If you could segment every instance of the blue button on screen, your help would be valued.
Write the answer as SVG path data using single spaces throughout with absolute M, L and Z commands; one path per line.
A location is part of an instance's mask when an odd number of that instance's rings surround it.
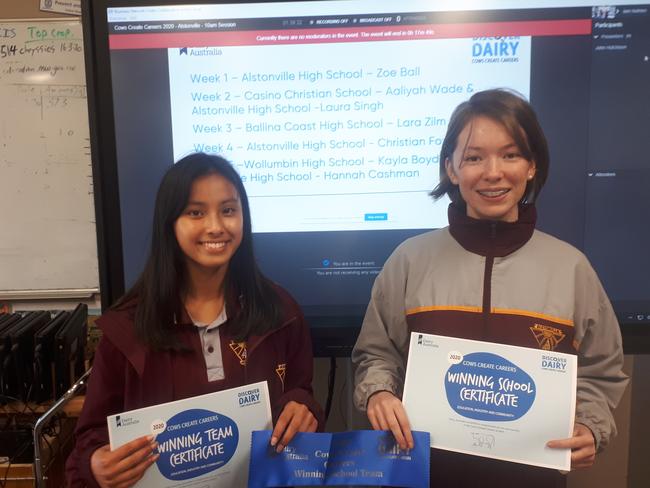
M 369 213 L 365 214 L 364 219 L 366 221 L 387 221 L 388 217 L 387 213 Z

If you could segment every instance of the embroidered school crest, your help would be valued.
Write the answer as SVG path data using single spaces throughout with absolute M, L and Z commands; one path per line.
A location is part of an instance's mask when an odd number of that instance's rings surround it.
M 246 364 L 247 357 L 246 342 L 236 342 L 231 340 L 229 345 L 231 349 L 238 358 L 240 365 L 245 366 Z
M 559 329 L 550 326 L 539 324 L 534 324 L 530 329 L 542 350 L 547 350 L 551 351 L 556 349 L 557 345 L 565 338 L 566 334 Z
M 282 389 L 284 392 L 284 383 L 286 372 L 286 363 L 281 363 L 283 364 L 278 364 L 275 370 L 275 371 L 279 378 L 282 383 Z

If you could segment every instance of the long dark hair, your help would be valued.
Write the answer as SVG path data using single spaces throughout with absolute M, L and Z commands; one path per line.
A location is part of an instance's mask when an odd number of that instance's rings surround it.
M 209 174 L 217 174 L 227 179 L 235 188 L 239 196 L 243 215 L 243 233 L 241 243 L 231 259 L 225 279 L 225 293 L 227 298 L 237 299 L 242 307 L 234 317 L 229 309 L 229 330 L 236 340 L 243 340 L 252 335 L 262 334 L 278 326 L 281 317 L 279 299 L 273 285 L 259 270 L 254 255 L 250 209 L 246 191 L 239 175 L 227 160 L 218 156 L 196 153 L 182 158 L 165 173 L 158 190 L 154 213 L 150 253 L 143 272 L 135 284 L 112 308 L 119 309 L 137 300 L 135 327 L 138 338 L 145 344 L 154 349 L 183 349 L 183 345 L 176 343 L 173 327 L 183 310 L 182 292 L 185 288 L 187 277 L 184 255 L 175 237 L 174 224 L 186 206 L 195 180 Z
M 549 163 L 549 153 L 547 141 L 536 115 L 531 105 L 515 92 L 503 89 L 493 89 L 475 93 L 469 100 L 460 104 L 454 111 L 450 119 L 445 137 L 441 148 L 439 160 L 440 168 L 440 182 L 430 194 L 434 199 L 438 199 L 447 194 L 453 202 L 463 202 L 458 186 L 453 184 L 446 173 L 446 161 L 451 160 L 457 144 L 459 135 L 468 123 L 478 116 L 485 116 L 503 125 L 515 142 L 525 159 L 535 162 L 535 174 L 533 179 L 528 183 L 521 203 L 528 204 L 533 203 L 541 190 L 547 178 Z

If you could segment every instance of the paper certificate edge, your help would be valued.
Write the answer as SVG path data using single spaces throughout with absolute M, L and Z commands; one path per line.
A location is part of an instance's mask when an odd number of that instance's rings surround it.
M 434 436 L 430 432 L 430 447 L 484 458 L 493 459 L 521 464 L 566 471 L 571 471 L 571 449 L 566 449 L 562 464 L 542 463 L 495 455 L 484 455 L 478 452 L 447 447 L 439 444 L 434 444 L 433 440 Z M 444 340 L 450 339 L 475 344 L 484 343 L 497 345 L 497 346 L 522 350 L 534 350 L 541 354 L 544 351 L 521 346 L 484 341 L 420 332 L 411 332 L 410 336 L 405 378 L 403 389 L 402 401 L 405 408 L 408 402 L 408 396 L 409 370 L 408 365 L 410 361 L 416 339 L 416 335 L 421 335 L 433 338 L 440 338 Z M 567 437 L 571 437 L 575 424 L 575 415 L 577 396 L 577 355 L 553 351 L 553 353 L 564 357 L 571 362 L 572 370 L 575 374 L 571 373 L 571 390 L 570 409 L 572 414 L 568 422 L 568 428 Z
M 272 410 L 270 404 L 270 400 L 267 380 L 252 383 L 231 388 L 212 392 L 196 396 L 148 406 L 116 413 L 106 416 L 107 427 L 109 439 L 109 445 L 111 450 L 115 450 L 119 446 L 115 446 L 114 441 L 114 435 L 110 420 L 118 416 L 127 415 L 137 413 L 142 413 L 148 410 L 153 410 L 162 406 L 172 406 L 190 401 L 201 401 L 204 397 L 208 397 L 217 394 L 226 393 L 238 390 L 242 388 L 257 387 L 262 389 L 266 396 L 265 409 L 267 416 L 270 420 L 272 427 Z M 148 435 L 154 435 L 150 433 Z

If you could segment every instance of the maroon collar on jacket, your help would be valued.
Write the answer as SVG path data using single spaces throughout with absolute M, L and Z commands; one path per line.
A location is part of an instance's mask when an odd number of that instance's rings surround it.
M 133 325 L 136 303 L 128 303 L 128 308 L 124 307 L 119 310 L 110 309 L 97 319 L 96 324 L 117 348 L 122 351 L 130 363 L 140 376 L 143 374 L 145 365 L 146 349 L 137 337 Z
M 467 216 L 465 206 L 461 204 L 451 203 L 448 208 L 449 230 L 454 239 L 467 251 L 484 256 L 490 255 L 496 257 L 502 257 L 510 254 L 523 246 L 531 238 L 534 231 L 537 217 L 534 205 L 519 205 L 519 219 L 515 222 L 507 222 L 477 219 Z
M 122 351 L 139 376 L 143 376 L 147 356 L 150 351 L 137 337 L 134 326 L 135 312 L 138 302 L 135 298 L 118 310 L 110 309 L 97 320 L 97 325 L 116 347 Z M 298 318 L 299 310 L 287 293 L 279 287 L 275 287 L 279 299 L 283 304 L 282 309 L 285 315 L 281 319 L 280 326 L 260 336 L 255 335 L 248 338 L 246 342 L 247 354 L 251 353 L 257 346 L 261 342 L 274 332 L 288 325 Z M 229 318 L 225 325 L 226 331 L 232 317 L 236 316 L 241 308 L 240 298 L 231 293 L 226 295 L 226 310 Z M 176 320 L 176 327 L 194 330 L 195 326 L 185 308 L 183 306 Z

